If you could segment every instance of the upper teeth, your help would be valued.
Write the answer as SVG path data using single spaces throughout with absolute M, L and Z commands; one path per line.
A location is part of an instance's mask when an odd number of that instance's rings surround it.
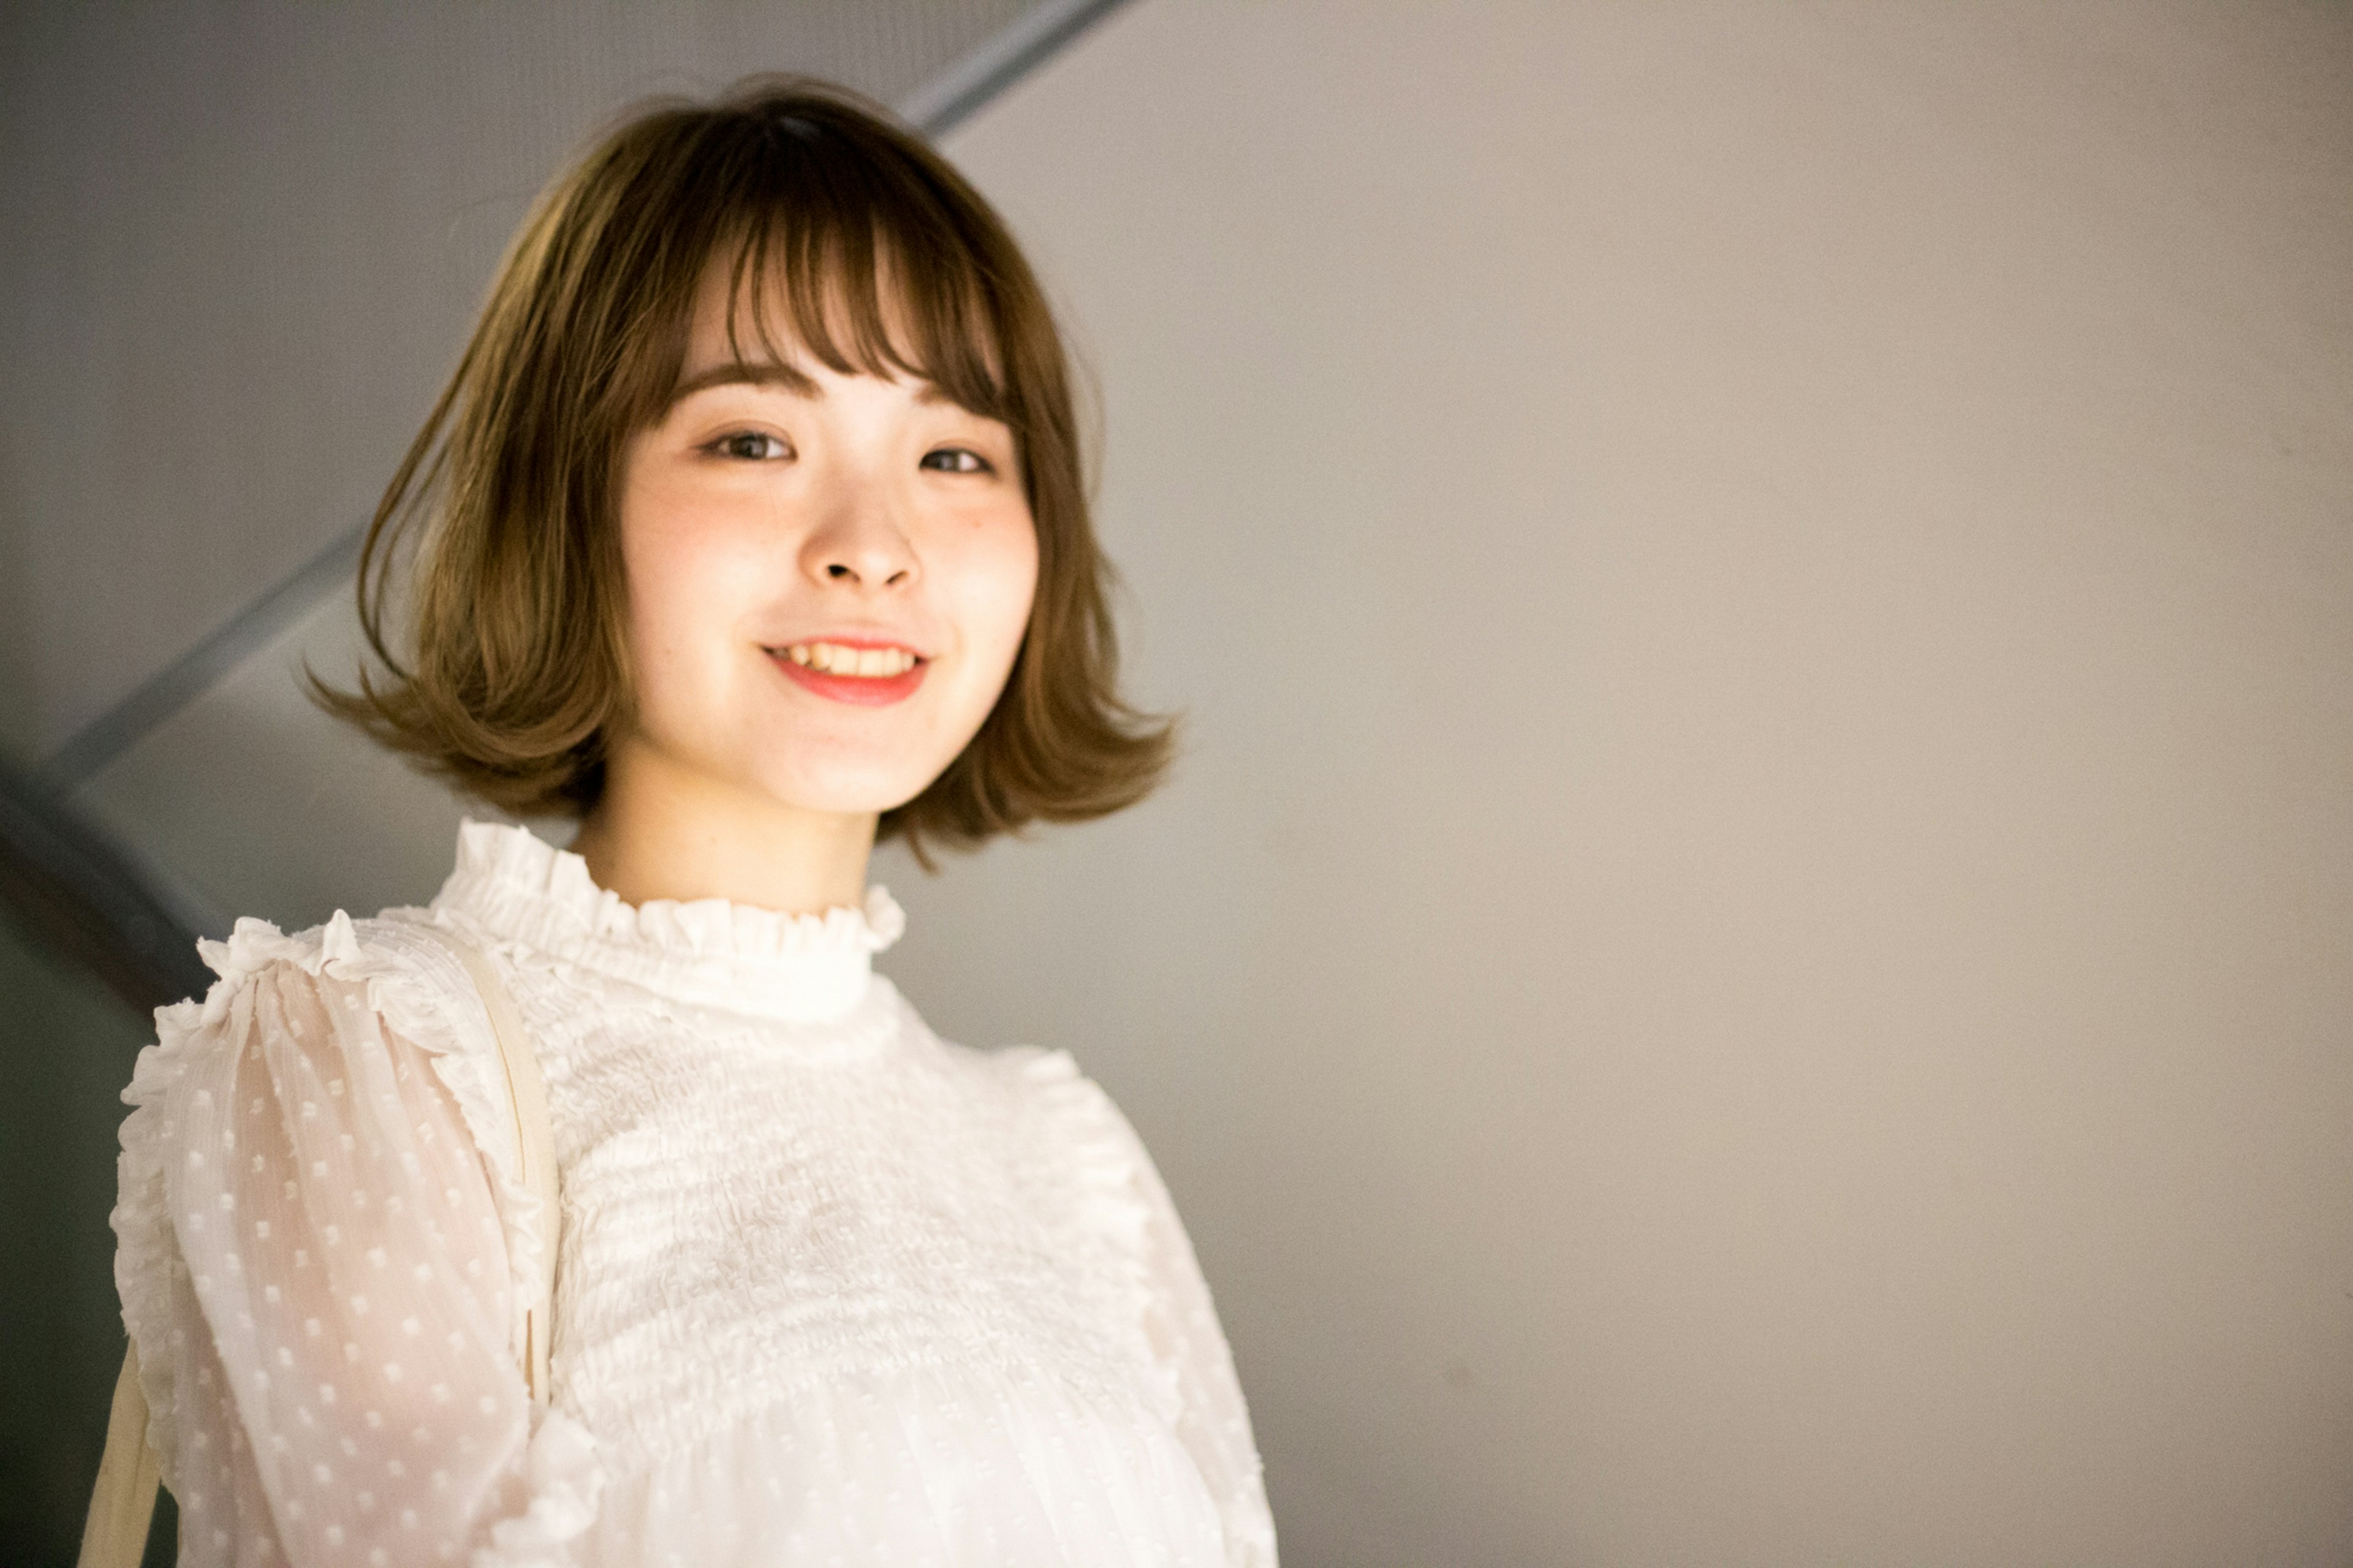
M 859 648 L 824 642 L 790 645 L 785 651 L 793 662 L 816 670 L 840 675 L 862 677 L 891 677 L 904 673 L 917 662 L 916 655 L 901 647 Z

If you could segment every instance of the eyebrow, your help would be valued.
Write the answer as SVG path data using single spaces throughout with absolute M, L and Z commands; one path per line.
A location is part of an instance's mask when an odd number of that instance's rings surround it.
M 778 361 L 754 363 L 731 362 L 711 367 L 681 382 L 670 395 L 668 405 L 674 406 L 691 395 L 717 386 L 733 384 L 779 385 L 797 395 L 819 400 L 826 395 L 817 380 L 797 367 Z M 915 401 L 924 404 L 952 404 L 956 401 L 932 381 L 919 383 L 913 394 Z
M 822 390 L 812 377 L 796 367 L 778 362 L 746 363 L 732 362 L 715 365 L 681 381 L 674 389 L 669 401 L 672 406 L 691 395 L 712 387 L 730 384 L 779 384 L 794 394 L 807 397 L 822 396 Z

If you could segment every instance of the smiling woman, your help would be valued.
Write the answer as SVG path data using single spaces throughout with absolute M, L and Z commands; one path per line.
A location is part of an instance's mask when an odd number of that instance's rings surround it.
M 883 806 L 878 833 L 966 846 L 1034 820 L 1078 820 L 1119 809 L 1147 793 L 1166 764 L 1169 732 L 1121 702 L 1103 564 L 1089 522 L 1066 358 L 1050 311 L 1021 252 L 980 196 L 936 154 L 848 95 L 807 84 L 748 87 L 721 108 L 670 107 L 628 123 L 548 193 L 515 240 L 472 343 L 377 510 L 361 570 L 362 622 L 394 679 L 315 690 L 323 704 L 490 802 L 523 814 L 594 812 L 647 677 L 631 649 L 629 541 L 664 525 L 636 526 L 617 489 L 655 492 L 738 463 L 784 463 L 793 479 L 744 482 L 761 494 L 847 492 L 871 460 L 886 402 L 895 405 L 901 439 L 937 438 L 905 455 L 892 480 L 892 504 L 1005 515 L 1018 499 L 1036 543 L 1036 585 L 997 700 L 916 793 Z M 410 664 L 394 652 L 386 616 L 402 535 L 420 521 L 431 525 L 415 579 Z M 826 563 L 844 585 L 872 589 L 846 561 Z
M 1035 820 L 1100 816 L 1149 791 L 1169 733 L 1122 702 L 1060 340 L 1028 268 L 994 213 L 939 157 L 871 107 L 816 83 L 754 82 L 713 105 L 666 107 L 624 124 L 544 198 L 508 256 L 474 341 L 377 512 L 362 574 L 363 617 L 386 670 L 322 701 L 498 807 L 579 817 L 569 851 L 516 827 L 470 822 L 433 904 L 287 934 L 250 919 L 205 953 L 221 980 L 164 1013 L 126 1096 L 117 1273 L 154 1451 L 182 1509 L 181 1563 L 1272 1564 L 1275 1546 L 1248 1415 L 1215 1310 L 1175 1209 L 1134 1130 L 1064 1051 L 977 1051 L 940 1040 L 871 964 L 902 917 L 864 874 L 877 836 L 963 846 Z M 530 1082 L 543 1081 L 546 1146 L 533 1139 Z M 556 1168 L 553 1201 L 529 1174 L 543 1151 Z
M 1035 595 L 1039 552 L 1016 437 L 1003 420 L 975 412 L 909 373 L 844 374 L 797 342 L 746 363 L 733 326 L 742 282 L 714 259 L 692 317 L 680 395 L 624 447 L 618 526 L 627 582 L 635 719 L 607 744 L 605 787 L 575 843 L 602 883 L 633 900 L 671 893 L 682 878 L 734 891 L 743 862 L 687 868 L 718 817 L 746 813 L 771 837 L 790 826 L 812 845 L 789 863 L 820 879 L 793 896 L 812 907 L 854 901 L 868 847 L 861 819 L 915 798 L 966 745 L 996 703 L 1022 646 Z

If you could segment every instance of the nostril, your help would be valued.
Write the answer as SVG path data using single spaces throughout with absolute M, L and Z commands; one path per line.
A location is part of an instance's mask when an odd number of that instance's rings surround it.
M 855 575 L 851 569 L 843 563 L 830 563 L 827 569 L 828 576 L 835 578 L 839 578 Z

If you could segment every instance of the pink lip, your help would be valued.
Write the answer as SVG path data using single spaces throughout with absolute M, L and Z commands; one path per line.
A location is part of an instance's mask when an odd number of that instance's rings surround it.
M 793 662 L 779 647 L 768 651 L 775 665 L 803 689 L 833 700 L 861 706 L 888 706 L 911 697 L 922 683 L 931 661 L 918 654 L 916 663 L 901 674 L 890 677 L 849 676 L 819 671 Z M 797 640 L 820 641 L 862 649 L 905 648 L 905 644 L 888 639 L 851 636 L 828 636 Z

